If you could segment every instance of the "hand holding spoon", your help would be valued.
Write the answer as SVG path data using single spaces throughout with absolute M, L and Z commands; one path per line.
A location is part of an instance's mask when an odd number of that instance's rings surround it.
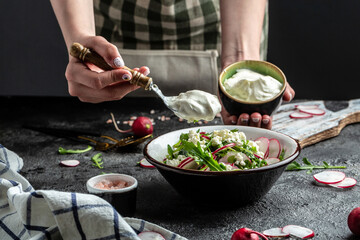
M 199 90 L 194 90 L 182 93 L 178 96 L 174 96 L 168 97 L 163 95 L 161 91 L 156 84 L 153 83 L 152 78 L 144 75 L 125 66 L 123 68 L 131 72 L 133 77 L 129 81 L 130 83 L 141 87 L 146 90 L 152 90 L 161 98 L 165 105 L 179 117 L 188 120 L 188 122 L 204 119 L 209 121 L 213 120 L 215 116 L 221 109 L 221 104 L 216 96 Z M 70 55 L 84 62 L 89 62 L 106 71 L 114 69 L 98 54 L 96 52 L 89 49 L 78 43 L 73 43 L 70 49 Z

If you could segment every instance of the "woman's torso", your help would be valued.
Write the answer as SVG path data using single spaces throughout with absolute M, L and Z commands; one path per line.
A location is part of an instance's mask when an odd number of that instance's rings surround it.
M 120 48 L 129 49 L 156 49 L 179 50 L 198 50 L 215 49 L 220 50 L 220 21 L 219 0 L 129 0 L 109 1 L 95 0 L 94 3 L 96 26 L 97 34 L 101 35 L 111 42 L 116 43 Z

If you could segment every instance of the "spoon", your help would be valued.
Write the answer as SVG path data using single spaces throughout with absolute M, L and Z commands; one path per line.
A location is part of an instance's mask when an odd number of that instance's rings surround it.
M 176 114 L 177 112 L 178 114 L 178 111 L 172 107 L 170 106 L 169 101 L 169 100 L 174 97 L 172 97 L 164 96 L 162 92 L 158 87 L 157 85 L 152 82 L 151 81 L 149 88 L 149 90 L 152 90 L 158 97 L 162 99 L 163 102 L 166 106 L 168 108 Z
M 98 67 L 104 70 L 114 70 L 100 55 L 94 51 L 87 48 L 79 43 L 73 43 L 70 49 L 70 55 L 84 62 L 88 62 L 93 64 Z M 122 68 L 130 71 L 133 77 L 128 81 L 132 84 L 142 87 L 143 89 L 151 91 L 152 90 L 161 98 L 164 103 L 169 109 L 175 113 L 178 111 L 169 106 L 169 99 L 172 97 L 167 97 L 163 95 L 163 94 L 156 84 L 153 84 L 152 78 L 144 75 L 125 66 Z

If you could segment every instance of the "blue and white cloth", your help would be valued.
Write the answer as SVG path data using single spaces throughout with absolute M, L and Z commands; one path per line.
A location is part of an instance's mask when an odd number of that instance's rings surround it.
M 168 240 L 186 240 L 186 239 L 161 227 L 143 220 L 134 218 L 124 218 L 106 201 L 94 195 L 71 192 L 64 192 L 49 190 L 35 190 L 27 180 L 18 173 L 23 166 L 23 160 L 16 154 L 0 144 L 0 240 L 15 239 L 29 239 L 33 240 L 44 239 L 107 239 L 140 240 L 136 235 L 143 231 L 155 231 L 161 234 Z

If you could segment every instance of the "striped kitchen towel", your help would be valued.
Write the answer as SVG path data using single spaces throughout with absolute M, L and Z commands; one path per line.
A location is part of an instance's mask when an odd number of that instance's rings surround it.
M 49 190 L 35 190 L 27 180 L 18 173 L 21 169 L 23 165 L 23 160 L 16 154 L 0 144 L 0 240 L 15 239 L 108 239 L 140 240 L 136 234 L 145 231 L 155 231 L 163 235 L 165 239 L 178 240 L 186 240 L 186 239 L 161 227 L 143 220 L 134 218 L 124 218 L 106 201 L 94 195 L 70 192 L 64 192 Z

